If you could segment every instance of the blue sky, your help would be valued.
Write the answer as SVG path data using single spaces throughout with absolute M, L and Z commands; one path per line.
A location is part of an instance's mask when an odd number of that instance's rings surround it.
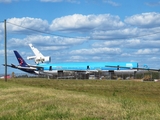
M 4 64 L 4 20 L 7 19 L 7 51 L 8 57 L 7 61 L 9 65 L 12 63 L 18 65 L 18 63 L 14 55 L 13 50 L 17 50 L 30 65 L 35 63 L 31 60 L 26 60 L 27 56 L 32 56 L 34 55 L 28 45 L 30 42 L 43 53 L 43 54 L 52 58 L 52 63 L 57 62 L 85 61 L 130 62 L 138 62 L 140 67 L 146 64 L 152 68 L 160 68 L 160 47 L 159 49 L 160 41 L 160 0 L 0 0 L 0 57 L 1 55 L 0 63 Z M 8 68 L 8 72 L 10 73 L 14 71 L 20 73 L 21 71 Z M 0 69 L 0 73 L 4 73 L 4 68 L 1 64 Z

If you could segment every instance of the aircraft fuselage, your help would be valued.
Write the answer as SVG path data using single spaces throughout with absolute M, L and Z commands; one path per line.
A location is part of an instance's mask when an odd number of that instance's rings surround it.
M 115 67 L 116 68 L 110 67 L 106 67 L 106 65 L 119 66 L 130 67 L 130 68 L 134 67 L 136 68 L 138 67 L 138 63 L 134 62 L 65 62 L 67 63 L 62 63 L 48 64 L 46 63 L 37 65 L 44 68 L 43 69 L 43 70 L 47 70 L 51 71 L 54 70 L 63 71 L 61 70 L 66 71 L 68 70 L 73 71 L 88 71 L 86 70 L 95 71 L 113 71 L 118 69 Z M 130 70 L 127 68 L 120 68 L 118 70 Z

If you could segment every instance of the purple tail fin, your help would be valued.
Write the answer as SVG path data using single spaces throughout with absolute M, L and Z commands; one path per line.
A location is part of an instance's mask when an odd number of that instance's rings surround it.
M 28 65 L 25 61 L 17 51 L 14 51 L 14 53 L 18 61 L 20 66 L 27 67 Z

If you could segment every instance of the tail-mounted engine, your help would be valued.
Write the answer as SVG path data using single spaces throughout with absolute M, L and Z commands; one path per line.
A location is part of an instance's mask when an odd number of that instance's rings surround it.
M 51 57 L 49 56 L 41 58 L 36 58 L 35 61 L 36 64 L 43 63 L 47 63 L 51 62 Z
M 47 63 L 51 62 L 51 57 L 50 56 L 42 57 L 30 56 L 32 57 L 27 57 L 28 60 L 33 60 L 33 58 L 36 64 L 43 63 Z

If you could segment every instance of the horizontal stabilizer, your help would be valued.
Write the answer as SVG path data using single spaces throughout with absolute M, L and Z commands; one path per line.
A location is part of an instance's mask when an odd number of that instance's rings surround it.
M 36 56 L 31 56 L 27 57 L 28 60 L 32 60 L 36 58 Z

